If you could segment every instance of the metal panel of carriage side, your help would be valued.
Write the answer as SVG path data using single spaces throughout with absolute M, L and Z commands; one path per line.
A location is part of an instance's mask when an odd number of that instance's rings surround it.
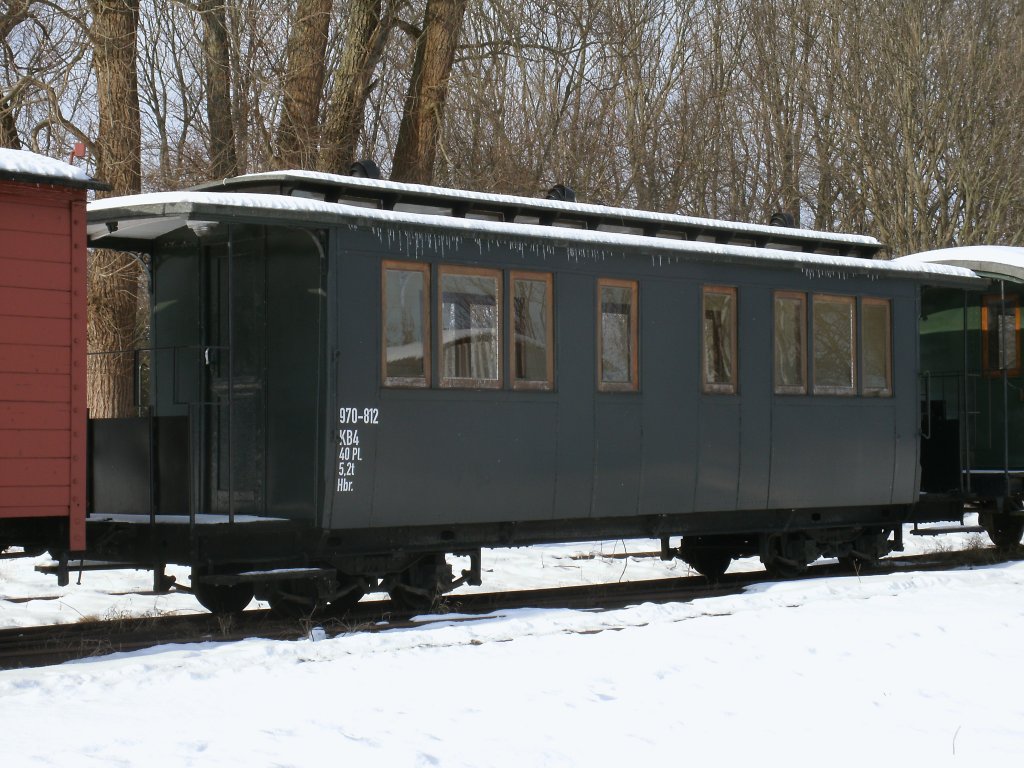
M 406 256 L 368 232 L 346 232 L 333 260 L 331 280 L 337 365 L 333 366 L 336 449 L 342 456 L 333 482 L 332 528 L 382 527 L 552 518 L 558 422 L 554 394 L 452 389 L 409 389 L 380 387 L 380 287 L 382 259 Z M 458 256 L 448 253 L 449 261 L 471 263 L 475 245 L 464 243 Z M 375 415 L 375 422 L 364 418 L 369 411 Z M 438 253 L 430 260 L 440 262 Z
M 893 394 L 898 403 L 894 412 L 895 424 L 892 496 L 893 504 L 916 503 L 920 489 L 921 466 L 920 453 L 921 408 L 917 383 L 920 376 L 920 336 L 918 330 L 920 314 L 920 285 L 904 282 L 895 288 L 897 297 L 893 302 L 893 365 L 894 387 L 900 387 Z
M 647 514 L 676 514 L 693 510 L 698 474 L 700 391 L 700 358 L 687 352 L 698 347 L 700 326 L 700 288 L 695 282 L 678 279 L 645 280 L 641 287 L 641 396 L 658 407 L 643 407 L 642 478 L 639 508 Z
M 736 509 L 762 509 L 768 506 L 771 466 L 773 350 L 773 309 L 772 292 L 765 286 L 763 277 L 757 277 L 753 283 L 746 282 L 748 289 L 739 309 L 738 331 L 743 344 L 741 361 L 738 368 L 740 397 L 739 420 L 740 447 L 739 456 L 739 478 Z M 775 285 L 784 284 L 787 280 L 783 272 L 775 281 Z
M 912 279 L 885 281 L 838 275 L 817 277 L 792 266 L 764 269 L 693 261 L 658 267 L 632 250 L 601 260 L 571 260 L 560 247 L 525 244 L 522 248 L 450 238 L 437 249 L 426 239 L 416 240 L 414 257 L 432 264 L 457 263 L 505 269 L 542 269 L 555 272 L 557 390 L 553 393 L 381 388 L 379 376 L 381 259 L 409 259 L 412 239 L 349 230 L 336 250 L 332 278 L 337 356 L 334 411 L 377 409 L 379 423 L 336 424 L 337 434 L 359 437 L 359 459 L 354 476 L 335 478 L 331 528 L 440 525 L 776 508 L 911 504 L 916 470 L 915 284 Z M 895 392 L 892 398 L 772 395 L 771 298 L 774 289 L 893 297 L 894 372 Z M 594 346 L 596 279 L 629 274 L 639 279 L 642 339 L 639 393 L 595 393 Z M 699 394 L 699 287 L 707 283 L 739 287 L 740 391 L 736 396 Z
M 554 283 L 555 297 L 555 345 L 556 391 L 547 397 L 554 400 L 556 411 L 550 423 L 556 425 L 553 437 L 555 452 L 553 494 L 550 512 L 551 517 L 564 517 L 564 510 L 589 510 L 595 494 L 594 468 L 596 451 L 594 413 L 598 398 L 596 390 L 596 348 L 593 316 L 596 304 L 596 287 L 592 276 L 565 269 L 557 272 Z
M 840 505 L 865 506 L 913 503 L 916 499 L 917 432 L 916 285 L 911 279 L 878 281 L 862 278 L 843 280 L 820 279 L 796 281 L 790 287 L 809 292 L 888 298 L 892 299 L 893 397 L 872 397 L 829 395 L 796 396 L 774 395 L 772 415 L 772 476 L 769 506 L 797 508 Z M 809 377 L 809 386 L 813 388 L 813 378 Z

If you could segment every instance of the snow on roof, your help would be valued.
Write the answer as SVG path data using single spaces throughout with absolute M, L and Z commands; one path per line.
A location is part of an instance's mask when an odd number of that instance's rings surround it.
M 911 264 L 939 264 L 957 266 L 970 269 L 976 272 L 1024 282 L 1024 247 L 1000 246 L 983 245 L 985 246 L 968 246 L 940 249 L 907 255 L 893 261 Z
M 267 181 L 314 182 L 343 185 L 350 188 L 434 196 L 439 198 L 467 200 L 483 204 L 512 205 L 618 218 L 724 229 L 754 234 L 777 235 L 782 230 L 786 237 L 826 240 L 842 243 L 880 247 L 881 243 L 874 237 L 794 228 L 781 228 L 760 224 L 711 219 L 593 204 L 575 203 L 544 199 L 486 193 L 360 177 L 355 177 L 304 170 L 288 170 L 245 175 L 201 185 L 196 189 L 207 190 L 226 183 Z
M 22 150 L 0 148 L 0 175 L 11 177 L 19 176 L 92 183 L 93 179 L 83 169 L 53 158 Z
M 118 238 L 143 239 L 164 234 L 170 229 L 151 226 L 155 219 L 166 218 L 180 221 L 171 228 L 184 225 L 187 218 L 194 221 L 226 214 L 243 215 L 257 212 L 268 222 L 287 219 L 293 225 L 295 214 L 303 214 L 315 221 L 342 225 L 367 226 L 383 233 L 397 226 L 434 230 L 437 234 L 470 237 L 485 235 L 540 240 L 572 247 L 625 247 L 642 250 L 654 261 L 670 256 L 723 257 L 746 262 L 787 263 L 809 269 L 843 269 L 877 273 L 922 274 L 969 279 L 977 277 L 972 271 L 960 267 L 905 260 L 886 261 L 703 242 L 551 226 L 498 222 L 447 216 L 382 210 L 292 196 L 248 193 L 188 191 L 155 193 L 102 199 L 89 203 L 91 245 L 100 245 L 107 239 L 113 245 Z M 112 232 L 100 222 L 119 221 L 119 226 Z M 132 219 L 140 220 L 133 231 Z

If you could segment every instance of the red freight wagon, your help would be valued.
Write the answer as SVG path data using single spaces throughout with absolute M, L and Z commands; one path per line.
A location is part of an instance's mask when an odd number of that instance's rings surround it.
M 78 168 L 28 152 L 0 148 L 0 551 L 11 542 L 35 541 L 81 551 L 85 546 L 86 460 L 86 236 L 85 210 L 87 189 L 103 188 Z

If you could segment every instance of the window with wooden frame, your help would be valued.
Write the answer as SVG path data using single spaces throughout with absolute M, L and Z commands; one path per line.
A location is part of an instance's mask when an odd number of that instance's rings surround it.
M 498 270 L 441 266 L 439 270 L 439 312 L 441 387 L 500 388 L 502 384 L 500 351 L 502 347 L 502 272 Z
M 737 293 L 734 287 L 709 286 L 703 288 L 702 309 L 702 388 L 705 393 L 734 394 L 737 388 Z
M 855 364 L 856 338 L 856 299 L 851 296 L 813 295 L 813 390 L 815 394 L 840 395 L 856 395 L 856 368 Z
M 638 285 L 636 281 L 601 279 L 598 283 L 598 311 L 597 337 L 598 391 L 638 391 Z
M 1019 375 L 1021 370 L 1020 308 L 1017 296 L 1002 296 L 998 295 L 986 295 L 983 299 L 982 325 L 983 347 L 983 364 L 985 372 L 990 375 L 1000 374 L 1004 369 L 1012 376 Z
M 774 311 L 773 315 L 774 331 L 774 390 L 776 394 L 807 394 L 807 333 L 806 294 L 797 292 L 779 292 L 774 293 Z
M 553 283 L 552 274 L 518 272 L 513 271 L 510 276 L 511 292 L 509 329 L 511 372 L 513 389 L 551 390 L 553 386 Z
M 396 387 L 428 387 L 430 380 L 430 270 L 429 265 L 387 261 L 382 264 L 382 379 L 385 386 Z
M 891 302 L 885 299 L 863 298 L 861 304 L 861 394 L 865 396 L 884 397 L 891 397 L 893 392 L 892 381 L 892 345 L 891 322 Z

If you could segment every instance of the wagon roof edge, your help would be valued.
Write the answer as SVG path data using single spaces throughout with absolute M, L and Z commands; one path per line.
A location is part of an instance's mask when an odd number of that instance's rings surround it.
M 534 211 L 547 211 L 600 217 L 634 223 L 660 223 L 728 230 L 741 234 L 768 236 L 774 235 L 797 239 L 826 241 L 875 249 L 882 249 L 885 245 L 872 236 L 807 229 L 660 212 L 634 208 L 483 192 L 436 186 L 292 169 L 257 173 L 207 182 L 194 187 L 193 191 L 224 191 L 236 189 L 244 193 L 245 186 L 263 183 L 282 183 L 296 186 L 311 185 L 377 194 L 384 193 L 399 197 L 408 196 L 431 198 L 438 202 L 462 202 L 475 203 L 485 207 L 489 203 L 500 206 L 517 206 Z
M 92 178 L 83 169 L 50 157 L 23 150 L 0 148 L 0 180 L 97 190 L 110 190 L 110 185 Z
M 762 247 L 733 245 L 560 227 L 487 221 L 427 214 L 387 211 L 297 197 L 267 194 L 190 191 L 146 194 L 92 201 L 88 207 L 90 245 L 101 247 L 108 243 L 114 248 L 119 238 L 139 238 L 138 232 L 132 232 L 131 220 L 147 222 L 160 218 L 178 219 L 177 227 L 189 221 L 230 218 L 296 224 L 296 216 L 301 215 L 301 224 L 308 226 L 351 226 L 382 230 L 397 225 L 411 229 L 454 236 L 487 238 L 500 237 L 547 243 L 560 247 L 627 248 L 649 257 L 670 256 L 716 259 L 763 266 L 788 264 L 794 267 L 814 270 L 837 269 L 849 272 L 883 273 L 893 277 L 919 278 L 924 275 L 958 283 L 981 282 L 974 272 L 957 266 L 897 260 L 874 260 L 855 257 L 796 252 Z M 118 222 L 119 226 L 110 232 L 106 222 Z M 153 238 L 168 230 L 154 231 Z

